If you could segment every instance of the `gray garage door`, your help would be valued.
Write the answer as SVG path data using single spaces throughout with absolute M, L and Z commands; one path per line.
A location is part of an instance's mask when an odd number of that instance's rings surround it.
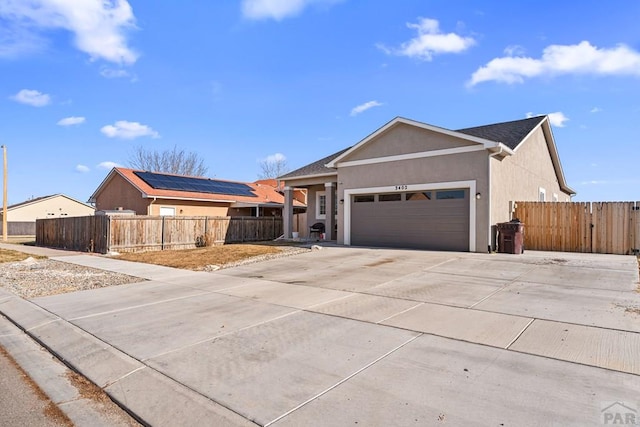
M 396 193 L 353 195 L 351 202 L 351 245 L 462 251 L 469 251 L 469 189 L 464 189 Z

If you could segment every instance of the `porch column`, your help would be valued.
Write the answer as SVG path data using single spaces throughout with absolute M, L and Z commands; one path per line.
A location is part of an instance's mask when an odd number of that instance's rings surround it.
M 284 238 L 288 239 L 292 238 L 293 224 L 293 196 L 294 188 L 285 185 L 284 189 L 284 201 L 283 218 L 283 222 Z
M 335 187 L 333 182 L 325 183 L 325 215 L 325 240 L 332 240 L 334 231 L 335 221 L 334 211 L 335 211 L 334 201 L 335 195 Z

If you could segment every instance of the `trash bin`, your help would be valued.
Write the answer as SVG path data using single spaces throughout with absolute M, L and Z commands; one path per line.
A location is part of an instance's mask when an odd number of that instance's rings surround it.
M 524 251 L 524 224 L 518 219 L 513 219 L 512 221 L 504 223 L 498 223 L 497 226 L 499 237 L 498 248 L 498 252 L 502 253 L 517 254 L 522 254 Z

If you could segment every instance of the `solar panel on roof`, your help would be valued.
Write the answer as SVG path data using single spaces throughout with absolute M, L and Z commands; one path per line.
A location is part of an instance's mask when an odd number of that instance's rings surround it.
M 188 191 L 215 194 L 222 194 L 236 196 L 257 197 L 252 191 L 251 187 L 242 183 L 227 182 L 204 178 L 199 178 L 178 176 L 161 174 L 149 172 L 136 172 L 133 173 L 154 189 L 181 191 Z

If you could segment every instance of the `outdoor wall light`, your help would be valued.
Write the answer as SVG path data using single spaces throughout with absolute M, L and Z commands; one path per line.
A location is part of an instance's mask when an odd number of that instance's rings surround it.
M 344 199 L 340 199 L 339 202 L 340 204 L 344 204 Z
M 477 200 L 480 200 L 481 198 L 481 193 L 477 192 L 475 196 Z

